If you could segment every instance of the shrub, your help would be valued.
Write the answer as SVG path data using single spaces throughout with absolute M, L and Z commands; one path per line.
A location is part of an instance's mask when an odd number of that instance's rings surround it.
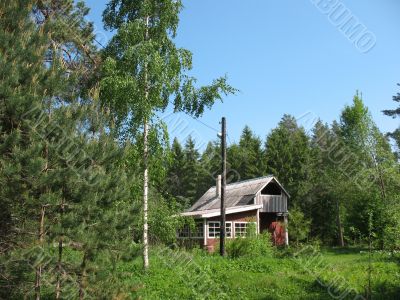
M 235 258 L 247 256 L 272 256 L 274 252 L 274 248 L 271 239 L 270 234 L 266 233 L 256 236 L 252 235 L 245 238 L 238 238 L 231 240 L 227 241 L 227 255 L 232 258 Z
M 400 250 L 400 205 L 398 204 L 392 206 L 390 211 L 387 215 L 386 219 L 386 223 L 383 232 L 383 239 L 382 237 L 384 249 L 392 251 L 396 250 Z
M 306 240 L 310 232 L 311 225 L 311 221 L 305 218 L 305 217 L 302 211 L 297 207 L 295 207 L 290 210 L 289 215 L 289 233 L 290 239 L 291 241 L 295 241 L 296 246 L 299 246 L 299 243 Z

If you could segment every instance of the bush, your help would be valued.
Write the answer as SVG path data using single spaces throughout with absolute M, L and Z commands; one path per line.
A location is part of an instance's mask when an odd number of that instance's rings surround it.
M 305 218 L 304 214 L 303 213 L 300 208 L 296 207 L 295 207 L 290 210 L 289 215 L 289 236 L 291 241 L 295 241 L 296 246 L 298 247 L 300 242 L 302 242 L 306 240 L 307 239 L 311 229 L 311 221 Z
M 272 244 L 271 238 L 269 233 L 265 233 L 257 236 L 249 236 L 245 238 L 238 238 L 228 241 L 226 246 L 227 254 L 230 258 L 235 258 L 249 256 L 255 257 L 256 256 L 272 256 L 274 253 L 274 248 Z
M 390 211 L 387 215 L 386 219 L 386 223 L 383 232 L 383 236 L 382 240 L 383 244 L 385 250 L 395 251 L 396 250 L 400 250 L 400 205 L 398 204 L 392 206 Z

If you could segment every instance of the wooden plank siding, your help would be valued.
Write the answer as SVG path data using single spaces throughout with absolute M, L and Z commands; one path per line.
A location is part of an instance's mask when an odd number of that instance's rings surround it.
M 261 212 L 278 213 L 288 212 L 287 211 L 287 196 L 285 195 L 259 195 L 257 197 L 258 199 L 258 203 L 263 204 L 263 208 L 259 211 Z

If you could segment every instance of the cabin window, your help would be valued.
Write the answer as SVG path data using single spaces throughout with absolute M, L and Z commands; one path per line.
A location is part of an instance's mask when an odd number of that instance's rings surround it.
M 208 222 L 208 238 L 219 238 L 220 236 L 220 222 L 216 221 L 210 221 L 212 222 Z M 232 224 L 233 223 L 229 222 L 224 223 L 226 224 L 225 229 L 226 227 L 226 236 L 227 238 L 231 238 L 232 236 Z
M 281 195 L 282 193 L 281 187 L 276 182 L 272 182 L 268 184 L 261 192 L 262 195 Z
M 189 238 L 190 234 L 190 229 L 188 225 L 186 225 L 178 231 L 178 237 L 181 238 Z
M 230 222 L 226 222 L 226 237 L 228 238 L 232 238 L 232 223 Z
M 248 232 L 249 224 L 257 224 L 254 222 L 236 222 L 234 223 L 235 233 L 235 238 L 244 237 L 246 237 Z
M 193 238 L 203 238 L 204 236 L 204 231 L 203 222 L 196 222 L 195 228 L 194 228 L 193 232 L 191 232 L 190 236 Z
M 239 222 L 235 222 L 235 238 L 240 237 L 244 237 L 246 236 L 247 228 L 247 223 L 243 222 L 237 223 Z
M 196 222 L 195 227 L 195 228 L 191 230 L 189 226 L 190 225 L 185 225 L 180 229 L 178 231 L 178 238 L 202 238 L 204 237 L 204 233 L 203 222 Z

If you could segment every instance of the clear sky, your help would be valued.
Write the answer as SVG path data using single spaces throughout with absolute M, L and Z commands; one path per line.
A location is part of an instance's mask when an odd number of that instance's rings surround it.
M 397 127 L 399 121 L 383 116 L 381 110 L 396 107 L 391 97 L 400 90 L 396 84 L 400 81 L 400 40 L 399 36 L 400 22 L 400 0 L 341 0 L 336 14 L 323 14 L 330 8 L 316 5 L 321 0 L 186 0 L 176 41 L 178 45 L 193 51 L 194 67 L 192 74 L 198 78 L 200 84 L 206 84 L 216 77 L 227 74 L 230 83 L 241 91 L 235 96 L 229 96 L 204 114 L 200 121 L 218 129 L 221 117 L 226 116 L 230 142 L 238 141 L 242 129 L 247 123 L 262 140 L 286 112 L 300 118 L 305 114 L 316 116 L 329 123 L 338 118 L 344 105 L 350 104 L 357 89 L 363 93 L 363 99 L 381 130 L 387 132 Z M 190 133 L 194 135 L 200 148 L 205 142 L 216 139 L 216 132 L 197 121 L 181 114 L 167 117 L 172 137 L 177 136 L 182 140 Z M 92 9 L 88 19 L 95 23 L 99 39 L 103 42 L 112 35 L 102 30 L 101 15 L 107 0 L 86 0 L 87 5 Z M 364 28 L 365 36 L 352 42 L 341 27 L 351 17 Z

